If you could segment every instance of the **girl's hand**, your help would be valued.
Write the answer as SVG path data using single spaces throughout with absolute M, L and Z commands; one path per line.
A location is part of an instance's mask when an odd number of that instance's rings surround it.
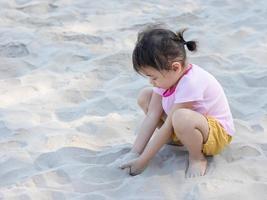
M 112 165 L 118 168 L 121 168 L 122 164 L 126 163 L 130 161 L 139 157 L 139 154 L 133 151 L 130 151 L 121 158 L 117 159 L 113 164 L 112 162 Z
M 134 159 L 122 164 L 120 167 L 122 169 L 129 168 L 129 173 L 132 177 L 133 176 L 137 175 L 143 172 L 147 165 L 148 164 L 139 158 L 135 158 L 137 159 Z

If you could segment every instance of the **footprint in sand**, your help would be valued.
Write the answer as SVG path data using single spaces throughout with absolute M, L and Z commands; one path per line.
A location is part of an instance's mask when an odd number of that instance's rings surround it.
M 245 146 L 241 146 L 233 148 L 230 150 L 223 153 L 224 156 L 228 162 L 232 162 L 243 159 L 257 157 L 261 155 L 261 152 L 254 147 L 246 145 Z
M 12 58 L 28 56 L 29 52 L 26 45 L 22 43 L 17 43 L 11 42 L 3 45 L 0 45 L 0 56 L 3 57 L 8 57 Z

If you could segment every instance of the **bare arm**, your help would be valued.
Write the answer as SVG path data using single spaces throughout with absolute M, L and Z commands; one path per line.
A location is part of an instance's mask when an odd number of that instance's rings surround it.
M 172 122 L 172 116 L 175 110 L 183 108 L 192 109 L 192 103 L 183 103 L 181 104 L 175 104 L 172 108 L 166 120 L 160 129 L 149 142 L 146 146 L 142 154 L 137 158 L 122 164 L 120 168 L 124 169 L 125 168 L 130 168 L 130 175 L 136 175 L 141 173 L 145 168 L 148 163 L 152 158 L 160 149 L 164 144 L 166 144 L 170 137 L 173 131 Z
M 154 136 L 153 138 L 146 147 L 143 153 L 141 154 L 140 159 L 143 162 L 147 163 L 160 149 L 163 145 L 167 143 L 173 132 L 172 121 L 172 116 L 175 110 L 183 108 L 192 108 L 192 104 L 190 103 L 184 103 L 180 104 L 175 104 L 172 108 L 166 120 L 160 129 Z
M 152 135 L 157 127 L 159 121 L 163 112 L 162 103 L 161 104 L 162 99 L 163 98 L 159 95 L 153 92 L 150 103 L 148 109 L 147 114 L 137 131 L 137 137 L 135 141 L 131 151 L 141 154 L 149 141 Z

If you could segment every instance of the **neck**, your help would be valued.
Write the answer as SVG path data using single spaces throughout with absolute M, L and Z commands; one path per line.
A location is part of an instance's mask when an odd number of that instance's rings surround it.
M 176 82 L 175 82 L 174 86 L 176 86 L 182 77 L 190 70 L 192 66 L 189 64 L 185 64 L 183 68 L 179 74 L 179 75 Z

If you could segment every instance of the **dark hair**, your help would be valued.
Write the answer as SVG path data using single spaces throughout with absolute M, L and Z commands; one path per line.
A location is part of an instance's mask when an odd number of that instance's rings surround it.
M 159 71 L 162 70 L 170 70 L 170 62 L 178 61 L 184 66 L 186 59 L 186 54 L 184 45 L 186 45 L 189 51 L 196 51 L 196 41 L 184 41 L 183 34 L 186 29 L 183 30 L 176 33 L 166 29 L 154 28 L 139 32 L 137 42 L 132 54 L 132 59 L 134 70 L 139 73 L 140 69 L 144 67 L 149 66 L 154 68 Z

